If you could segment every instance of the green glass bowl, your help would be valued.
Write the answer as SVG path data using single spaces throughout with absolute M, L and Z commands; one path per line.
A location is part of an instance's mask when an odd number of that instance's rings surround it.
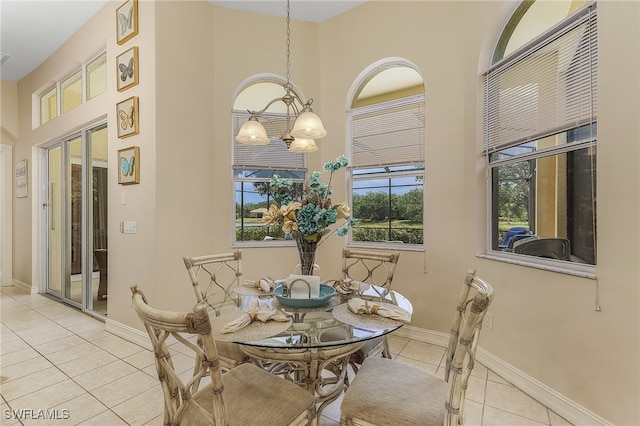
M 289 307 L 302 308 L 310 308 L 319 307 L 327 304 L 336 293 L 335 289 L 331 286 L 323 284 L 320 284 L 319 297 L 313 298 L 291 298 L 283 296 L 283 288 L 282 284 L 274 288 L 274 294 L 279 302 L 281 304 Z

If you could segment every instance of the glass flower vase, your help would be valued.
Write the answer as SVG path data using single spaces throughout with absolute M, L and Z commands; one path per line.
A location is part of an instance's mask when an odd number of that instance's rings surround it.
M 302 238 L 296 238 L 297 245 L 300 262 L 296 268 L 296 273 L 299 273 L 301 275 L 312 275 L 319 270 L 319 268 L 315 261 L 317 242 L 313 242 L 307 241 Z

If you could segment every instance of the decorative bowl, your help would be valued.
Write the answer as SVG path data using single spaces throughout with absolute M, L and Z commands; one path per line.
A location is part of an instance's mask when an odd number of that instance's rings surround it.
M 335 289 L 331 286 L 324 284 L 320 284 L 319 297 L 313 298 L 291 298 L 283 296 L 283 285 L 281 284 L 275 288 L 273 292 L 280 304 L 290 307 L 301 308 L 310 308 L 319 307 L 327 304 L 336 293 Z

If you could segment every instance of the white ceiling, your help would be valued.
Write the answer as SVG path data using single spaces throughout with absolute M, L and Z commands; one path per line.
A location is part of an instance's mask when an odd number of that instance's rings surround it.
M 0 67 L 0 77 L 5 80 L 18 82 L 36 68 L 72 35 L 77 29 L 106 4 L 106 0 L 0 0 L 0 53 L 9 56 Z M 316 22 L 321 22 L 346 11 L 363 3 L 368 0 L 291 0 L 290 13 L 292 19 Z M 214 5 L 276 16 L 286 16 L 286 1 L 256 0 L 244 0 L 222 1 L 208 0 Z

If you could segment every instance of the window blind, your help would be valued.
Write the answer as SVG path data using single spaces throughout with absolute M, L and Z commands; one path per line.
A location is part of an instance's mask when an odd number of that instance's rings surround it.
M 355 168 L 424 163 L 425 127 L 425 99 L 424 94 L 420 94 L 395 100 L 352 109 L 350 113 L 349 145 L 350 165 Z
M 552 135 L 596 121 L 597 113 L 597 18 L 594 4 L 552 30 L 557 34 L 551 38 L 548 32 L 540 37 L 539 41 L 535 40 L 511 57 L 497 64 L 484 75 L 485 87 L 484 148 L 488 153 Z
M 235 168 L 272 169 L 283 170 L 306 170 L 306 155 L 298 153 L 289 152 L 285 143 L 280 138 L 280 132 L 286 129 L 286 116 L 282 114 L 263 114 L 259 120 L 263 125 L 271 142 L 267 145 L 247 145 L 238 143 L 235 138 L 244 122 L 251 116 L 247 111 L 232 110 L 232 117 L 233 164 Z M 271 122 L 262 118 L 267 117 Z M 280 131 L 275 126 L 279 127 Z

